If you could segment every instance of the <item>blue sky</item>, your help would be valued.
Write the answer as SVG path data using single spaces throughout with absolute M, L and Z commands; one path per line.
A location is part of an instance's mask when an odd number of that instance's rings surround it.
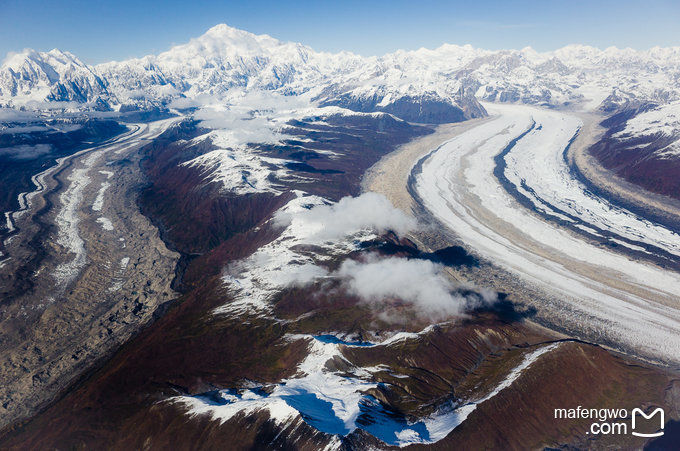
M 489 49 L 533 47 L 538 50 L 550 50 L 572 43 L 581 43 L 603 48 L 611 46 L 645 49 L 655 46 L 680 46 L 680 0 L 611 1 L 607 0 L 535 0 L 400 1 L 324 1 L 232 1 L 126 0 L 106 1 L 84 0 L 37 1 L 0 0 L 0 60 L 9 52 L 29 48 L 48 50 L 56 47 L 73 52 L 88 64 L 158 53 L 201 34 L 215 24 L 223 23 L 258 34 L 266 33 L 280 40 L 301 42 L 317 50 L 332 51 L 347 50 L 364 55 L 384 54 L 398 49 L 435 48 L 443 43 L 466 44 Z

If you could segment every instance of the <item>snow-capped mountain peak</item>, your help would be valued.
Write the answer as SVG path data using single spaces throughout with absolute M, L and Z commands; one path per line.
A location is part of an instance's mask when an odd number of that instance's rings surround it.
M 270 57 L 280 50 L 296 49 L 298 52 L 307 50 L 301 44 L 283 43 L 267 35 L 257 35 L 222 24 L 210 28 L 204 35 L 191 39 L 187 44 L 177 45 L 159 55 L 157 60 L 169 62 L 178 60 L 182 63 L 193 62 L 193 58 L 199 58 L 206 61 L 218 61 L 222 60 Z

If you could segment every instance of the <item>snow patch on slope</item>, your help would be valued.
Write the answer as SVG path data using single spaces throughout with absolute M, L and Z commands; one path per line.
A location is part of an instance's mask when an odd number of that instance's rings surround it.
M 109 231 L 113 231 L 114 229 L 113 222 L 112 224 L 111 220 L 105 217 L 98 217 L 96 221 L 101 225 L 104 230 Z
M 555 349 L 559 345 L 556 343 L 539 348 L 525 356 L 523 360 L 517 367 L 513 368 L 501 383 L 492 390 L 489 394 L 478 400 L 472 401 L 462 405 L 451 402 L 443 405 L 434 413 L 421 419 L 411 421 L 390 415 L 381 408 L 378 402 L 374 400 L 370 403 L 372 416 L 376 415 L 376 411 L 384 415 L 377 416 L 374 421 L 361 427 L 368 432 L 389 445 L 403 447 L 413 444 L 428 444 L 435 443 L 443 439 L 457 427 L 462 424 L 479 405 L 495 396 L 505 389 L 511 386 L 521 375 L 527 369 L 542 355 Z
M 297 376 L 286 380 L 274 386 L 269 394 L 264 387 L 242 390 L 222 390 L 213 398 L 184 396 L 172 400 L 181 403 L 188 407 L 190 415 L 210 414 L 213 418 L 225 422 L 240 413 L 247 415 L 260 411 L 267 411 L 274 422 L 280 425 L 300 416 L 310 425 L 323 432 L 330 434 L 347 435 L 357 428 L 356 420 L 360 414 L 360 402 L 364 396 L 362 392 L 377 386 L 377 384 L 354 377 L 342 375 L 326 369 L 326 365 L 329 361 L 340 358 L 349 364 L 344 358 L 338 344 L 323 342 L 308 336 L 293 338 L 309 340 L 309 352 L 306 358 L 299 364 Z

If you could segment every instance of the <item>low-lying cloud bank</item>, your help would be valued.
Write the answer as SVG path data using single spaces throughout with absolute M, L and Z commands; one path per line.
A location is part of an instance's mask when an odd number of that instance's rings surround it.
M 36 145 L 21 145 L 10 147 L 0 148 L 0 157 L 6 157 L 17 160 L 24 160 L 33 159 L 48 153 L 52 150 L 52 146 L 49 144 L 38 144 Z
M 344 290 L 351 294 L 360 298 L 363 303 L 377 309 L 381 309 L 383 319 L 396 320 L 395 316 L 386 309 L 394 300 L 411 307 L 416 316 L 437 321 L 452 317 L 460 316 L 473 309 L 491 305 L 497 301 L 497 294 L 491 290 L 484 290 L 471 294 L 466 289 L 466 294 L 459 293 L 461 287 L 457 287 L 446 274 L 444 266 L 427 260 L 411 259 L 396 257 L 382 258 L 375 254 L 371 254 L 363 261 L 349 259 L 344 261 L 338 270 L 332 272 L 313 270 L 307 266 L 299 277 L 291 277 L 289 281 L 291 285 L 304 285 L 320 277 L 339 279 Z
M 236 90 L 224 96 L 201 95 L 194 98 L 179 98 L 172 101 L 169 107 L 176 108 L 199 108 L 194 114 L 194 118 L 200 121 L 202 127 L 213 129 L 220 138 L 222 146 L 233 149 L 246 148 L 249 143 L 265 144 L 263 143 L 277 144 L 284 140 L 292 137 L 282 133 L 281 129 L 289 119 L 296 116 L 296 111 L 309 109 L 311 105 L 307 99 L 294 96 L 286 96 L 271 92 L 264 92 L 260 91 L 248 92 Z
M 303 240 L 310 243 L 321 241 L 333 241 L 362 230 L 370 230 L 381 233 L 391 230 L 400 235 L 416 229 L 417 223 L 414 219 L 393 206 L 385 196 L 377 193 L 365 193 L 357 197 L 345 197 L 335 204 L 316 206 L 310 209 L 294 213 L 283 212 L 278 214 L 275 218 L 276 223 L 281 226 L 290 226 L 301 231 L 305 234 Z
M 284 229 L 279 237 L 259 249 L 248 258 L 231 264 L 224 269 L 223 280 L 233 288 L 233 301 L 217 309 L 217 313 L 270 309 L 273 296 L 289 285 L 305 285 L 328 275 L 328 270 L 318 263 L 349 254 L 357 249 L 356 241 L 375 239 L 375 233 L 393 230 L 398 233 L 405 233 L 416 228 L 416 221 L 394 207 L 383 195 L 368 193 L 355 198 L 345 198 L 336 204 L 329 204 L 328 200 L 318 196 L 308 195 L 298 191 L 296 198 L 290 200 L 274 218 L 274 223 Z M 314 246 L 314 251 L 309 251 L 309 245 Z
M 381 304 L 388 299 L 399 299 L 413 306 L 418 315 L 440 319 L 449 316 L 457 316 L 462 313 L 465 305 L 465 298 L 452 293 L 455 288 L 443 272 L 443 266 L 424 260 L 411 260 L 403 258 L 392 257 L 381 259 L 376 255 L 372 255 L 365 261 L 346 260 L 334 274 L 341 279 L 350 293 L 359 297 L 365 302 L 372 305 Z

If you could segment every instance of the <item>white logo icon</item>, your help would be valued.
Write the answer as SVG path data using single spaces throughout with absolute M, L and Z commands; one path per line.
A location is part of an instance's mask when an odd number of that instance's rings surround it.
M 640 408 L 634 408 L 632 411 L 632 434 L 639 437 L 658 437 L 664 434 L 664 411 L 661 407 L 656 409 L 648 415 L 643 412 Z M 638 413 L 643 417 L 648 420 L 655 416 L 658 413 L 660 413 L 660 427 L 661 431 L 654 433 L 639 433 L 634 431 L 636 427 L 636 418 Z

